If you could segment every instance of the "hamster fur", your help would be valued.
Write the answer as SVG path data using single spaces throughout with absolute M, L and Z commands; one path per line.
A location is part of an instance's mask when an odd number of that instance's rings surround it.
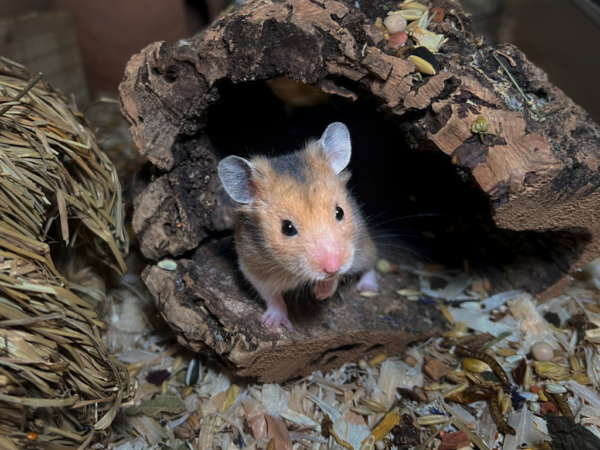
M 349 131 L 344 124 L 337 122 L 329 125 L 320 139 L 311 141 L 300 151 L 270 158 L 259 155 L 248 160 L 237 156 L 228 156 L 219 163 L 218 173 L 226 191 L 239 204 L 235 235 L 235 242 L 241 270 L 266 303 L 268 309 L 261 318 L 267 327 L 274 330 L 281 324 L 293 331 L 281 293 L 310 283 L 317 299 L 324 299 L 334 295 L 341 276 L 359 274 L 361 278 L 357 286 L 358 291 L 379 291 L 375 275 L 376 250 L 359 209 L 346 187 L 351 174 L 345 169 L 350 160 L 351 148 Z

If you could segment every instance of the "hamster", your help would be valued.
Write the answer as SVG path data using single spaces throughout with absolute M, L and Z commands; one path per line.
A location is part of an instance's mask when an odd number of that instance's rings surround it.
M 235 233 L 235 243 L 241 271 L 266 303 L 267 309 L 261 320 L 273 331 L 283 324 L 289 331 L 293 330 L 282 295 L 286 291 L 305 285 L 311 285 L 315 297 L 320 300 L 333 296 L 342 276 L 358 274 L 362 276 L 357 286 L 358 291 L 379 291 L 374 269 L 376 250 L 358 206 L 346 188 L 351 173 L 346 169 L 351 155 L 350 133 L 344 124 L 337 122 L 329 125 L 320 139 L 309 141 L 302 150 L 274 157 L 255 156 L 248 160 L 237 156 L 227 156 L 218 164 L 218 175 L 230 197 L 239 204 Z

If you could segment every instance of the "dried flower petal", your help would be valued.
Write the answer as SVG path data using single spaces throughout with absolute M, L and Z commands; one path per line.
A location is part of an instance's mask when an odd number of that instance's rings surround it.
M 433 9 L 432 7 L 430 11 L 431 15 L 431 21 L 437 23 L 441 22 L 444 18 L 445 14 L 445 12 L 444 8 L 438 7 L 434 7 Z
M 441 436 L 441 442 L 437 450 L 454 450 L 469 446 L 471 442 L 465 430 L 461 430 L 453 433 L 446 433 Z

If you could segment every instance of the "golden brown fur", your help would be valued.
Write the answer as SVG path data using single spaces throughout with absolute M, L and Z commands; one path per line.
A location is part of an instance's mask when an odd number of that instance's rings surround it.
M 251 281 L 259 279 L 277 291 L 284 291 L 325 277 L 311 258 L 323 239 L 333 239 L 342 245 L 343 263 L 341 274 L 353 274 L 367 270 L 374 265 L 376 255 L 375 248 L 365 228 L 365 224 L 354 201 L 347 191 L 346 184 L 351 175 L 345 170 L 335 175 L 328 157 L 317 140 L 308 144 L 302 154 L 306 169 L 297 176 L 277 172 L 266 157 L 256 157 L 252 159 L 254 172 L 251 183 L 255 195 L 253 203 L 240 205 L 236 241 L 241 267 Z M 290 220 L 297 228 L 298 234 L 290 237 L 283 234 L 281 230 L 283 220 Z M 340 222 L 335 217 L 336 205 L 344 209 L 344 218 Z

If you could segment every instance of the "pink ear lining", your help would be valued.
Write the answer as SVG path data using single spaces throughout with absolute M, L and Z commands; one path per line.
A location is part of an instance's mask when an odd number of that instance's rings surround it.
M 255 190 L 252 185 L 250 178 L 252 167 L 251 163 L 243 158 L 231 155 L 225 158 L 218 164 L 218 175 L 226 191 L 233 200 L 237 202 L 246 204 L 251 202 L 254 196 L 253 194 Z
M 328 126 L 319 141 L 330 158 L 332 167 L 336 173 L 340 173 L 349 163 L 351 155 L 351 147 L 350 134 L 346 125 L 340 122 L 334 122 Z

